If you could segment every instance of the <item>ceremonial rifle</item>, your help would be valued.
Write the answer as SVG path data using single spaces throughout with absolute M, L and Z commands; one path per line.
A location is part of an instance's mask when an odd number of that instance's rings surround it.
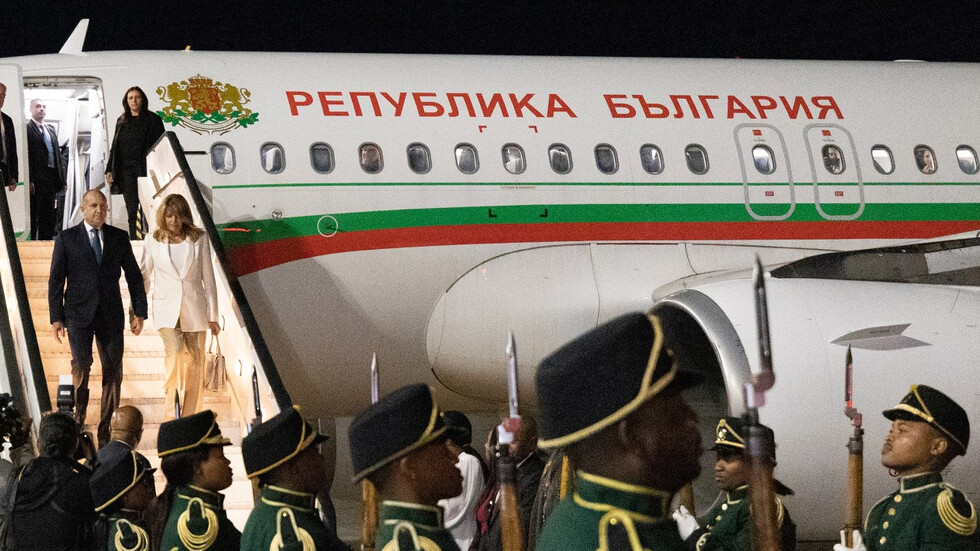
M 362 543 L 361 550 L 366 551 L 373 551 L 376 546 L 376 535 L 378 524 L 378 502 L 376 490 L 372 482 L 365 478 L 362 482 Z M 371 394 L 371 403 L 376 404 L 379 398 L 379 371 L 376 353 L 373 354 L 370 370 Z
M 496 450 L 500 485 L 498 507 L 500 507 L 502 551 L 522 551 L 523 547 L 522 527 L 515 484 L 515 466 L 509 451 L 510 446 L 521 427 L 521 420 L 518 410 L 518 388 L 516 346 L 513 334 L 510 331 L 506 350 L 508 377 L 508 394 L 509 416 L 498 427 L 498 444 Z
M 757 255 L 755 265 L 753 286 L 755 295 L 757 327 L 760 358 L 760 369 L 744 387 L 744 402 L 746 411 L 743 417 L 747 432 L 745 453 L 749 462 L 750 472 L 749 491 L 750 495 L 752 547 L 754 551 L 780 551 L 781 545 L 779 534 L 773 476 L 774 443 L 769 441 L 766 431 L 760 424 L 758 408 L 765 405 L 765 393 L 775 384 L 773 365 L 763 265 Z
M 853 547 L 853 531 L 862 529 L 863 503 L 863 437 L 862 416 L 853 405 L 853 388 L 852 384 L 853 361 L 850 344 L 847 350 L 845 372 L 845 416 L 851 420 L 853 432 L 848 441 L 848 485 L 844 527 L 845 541 L 847 547 Z

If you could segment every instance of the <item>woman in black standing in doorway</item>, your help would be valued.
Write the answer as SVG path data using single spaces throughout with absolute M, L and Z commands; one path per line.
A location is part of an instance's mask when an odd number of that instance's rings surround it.
M 141 239 L 143 235 L 137 235 L 137 221 L 140 213 L 137 178 L 146 174 L 146 154 L 165 130 L 161 117 L 148 109 L 148 98 L 141 88 L 134 86 L 126 91 L 123 100 L 124 112 L 117 120 L 106 172 L 106 181 L 111 187 L 112 194 L 123 194 L 128 217 L 130 239 Z

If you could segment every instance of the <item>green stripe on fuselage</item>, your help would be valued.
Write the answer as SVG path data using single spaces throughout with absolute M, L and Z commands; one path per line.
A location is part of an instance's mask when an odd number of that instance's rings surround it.
M 614 223 L 741 222 L 754 222 L 743 204 L 577 204 L 573 205 L 534 205 L 461 207 L 334 213 L 277 219 L 252 220 L 218 225 L 223 241 L 230 247 L 325 233 L 456 225 L 585 223 Z M 980 205 L 971 203 L 904 204 L 867 204 L 859 221 L 949 221 L 980 220 Z M 798 204 L 787 222 L 827 221 L 817 212 L 814 204 Z M 841 211 L 854 212 L 858 205 L 842 203 L 839 207 Z M 771 207 L 775 212 L 786 212 L 787 204 L 776 204 Z M 839 211 L 828 203 L 823 210 Z

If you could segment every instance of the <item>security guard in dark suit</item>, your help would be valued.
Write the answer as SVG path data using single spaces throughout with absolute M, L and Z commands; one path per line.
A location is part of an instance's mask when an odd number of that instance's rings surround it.
M 248 479 L 257 479 L 261 492 L 260 498 L 248 519 L 242 534 L 241 551 L 277 551 L 281 550 L 312 551 L 340 550 L 345 548 L 335 535 L 329 532 L 319 518 L 316 507 L 316 496 L 327 481 L 326 463 L 317 446 L 329 437 L 320 434 L 303 419 L 296 405 L 259 425 L 242 442 L 242 452 Z
M 882 449 L 882 465 L 899 476 L 899 488 L 873 506 L 866 520 L 863 541 L 858 531 L 854 531 L 854 549 L 875 551 L 939 549 L 946 550 L 975 550 L 980 548 L 980 537 L 977 533 L 977 511 L 965 494 L 943 480 L 941 472 L 955 457 L 966 453 L 970 435 L 969 420 L 965 410 L 947 395 L 927 385 L 914 385 L 899 404 L 883 413 L 893 423 Z M 835 551 L 848 550 L 842 543 L 834 546 Z
M 155 469 L 148 468 L 148 461 L 140 453 L 120 447 L 113 447 L 100 454 L 100 463 L 89 481 L 96 512 L 101 514 L 96 524 L 96 548 L 110 551 L 150 551 L 150 540 L 144 520 L 144 513 L 155 495 L 153 475 Z
M 689 523 L 695 519 L 683 509 L 673 514 L 681 528 L 681 533 L 691 548 L 697 551 L 752 551 L 749 489 L 749 461 L 745 455 L 745 426 L 739 417 L 724 417 L 717 424 L 715 444 L 710 450 L 716 451 L 715 478 L 722 492 L 719 498 L 702 518 L 700 524 L 704 527 Z M 776 496 L 776 515 L 781 538 L 781 551 L 794 551 L 796 547 L 796 527 L 781 500 Z M 775 448 L 773 431 L 767 427 L 759 425 L 765 432 L 766 447 L 772 452 L 771 459 L 775 465 Z M 774 479 L 775 493 L 779 495 L 792 495 L 793 491 L 779 481 Z
M 223 453 L 223 447 L 229 445 L 231 441 L 222 436 L 214 411 L 206 410 L 196 414 L 163 423 L 158 433 L 158 455 L 161 459 L 161 469 L 167 478 L 167 486 L 157 501 L 151 537 L 160 537 L 160 549 L 168 551 L 239 551 L 241 534 L 228 518 L 223 506 L 224 496 L 219 492 L 232 484 L 230 463 Z M 155 522 L 168 510 L 162 529 Z
M 560 502 L 545 523 L 536 545 L 537 551 L 678 550 L 685 548 L 669 510 L 673 495 L 701 472 L 698 459 L 702 452 L 695 414 L 679 392 L 700 382 L 700 374 L 681 367 L 671 350 L 669 334 L 657 316 L 635 313 L 622 316 L 601 325 L 560 348 L 542 361 L 536 374 L 541 430 L 540 448 L 565 448 L 577 470 L 573 494 Z
M 427 384 L 416 384 L 401 388 L 383 397 L 356 416 L 348 429 L 355 483 L 367 477 L 373 484 L 382 500 L 376 544 L 379 551 L 460 551 L 451 534 L 444 526 L 443 509 L 436 503 L 441 499 L 454 497 L 462 492 L 462 477 L 456 466 L 457 458 L 447 446 L 447 426 Z

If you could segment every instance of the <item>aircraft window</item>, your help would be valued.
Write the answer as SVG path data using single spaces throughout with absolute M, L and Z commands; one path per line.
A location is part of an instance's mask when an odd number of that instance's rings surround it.
M 427 174 L 431 169 L 431 157 L 429 148 L 423 144 L 419 143 L 411 143 L 407 149 L 407 156 L 410 169 L 417 174 Z
M 929 175 L 935 173 L 938 167 L 938 164 L 933 150 L 927 146 L 923 145 L 919 145 L 914 148 L 914 154 L 917 166 L 922 173 Z
M 456 164 L 459 170 L 465 174 L 473 174 L 477 172 L 479 168 L 479 163 L 477 150 L 471 145 L 463 143 L 456 146 L 455 151 Z
M 236 165 L 234 150 L 231 145 L 223 142 L 219 142 L 212 145 L 210 152 L 211 164 L 214 171 L 220 174 L 229 174 L 235 169 Z
M 976 151 L 972 147 L 965 145 L 961 145 L 956 150 L 957 160 L 962 171 L 967 174 L 976 174 L 978 171 L 978 160 Z
M 655 175 L 659 174 L 663 171 L 664 167 L 662 152 L 657 146 L 650 144 L 645 144 L 640 149 L 640 157 L 642 166 L 647 173 Z
M 559 174 L 567 174 L 572 170 L 572 165 L 570 149 L 566 146 L 562 144 L 555 144 L 549 147 L 549 157 L 552 169 Z
M 873 163 L 877 171 L 882 174 L 891 174 L 894 170 L 895 167 L 892 153 L 889 148 L 883 145 L 876 145 L 872 147 L 871 151 Z
M 595 155 L 596 164 L 599 171 L 605 174 L 615 174 L 618 170 L 618 159 L 616 151 L 612 146 L 605 144 L 601 144 L 596 146 L 594 151 Z
M 685 148 L 685 154 L 688 166 L 692 173 L 699 175 L 707 174 L 709 168 L 708 157 L 706 151 L 702 146 L 695 144 L 691 144 Z
M 773 152 L 768 146 L 762 145 L 756 145 L 752 151 L 753 159 L 755 167 L 759 173 L 768 175 L 773 173 L 777 169 Z
M 828 172 L 835 175 L 842 174 L 845 170 L 846 167 L 843 152 L 835 145 L 825 145 L 822 149 L 822 157 L 825 168 Z
M 511 143 L 503 146 L 502 151 L 503 164 L 506 170 L 512 174 L 520 174 L 524 172 L 526 168 L 524 153 L 523 149 L 518 145 Z
M 327 143 L 318 142 L 310 146 L 310 156 L 312 168 L 318 173 L 323 174 L 330 173 L 334 167 L 334 157 L 332 148 Z
M 360 145 L 359 152 L 360 166 L 367 174 L 378 174 L 383 168 L 383 162 L 382 153 L 380 147 L 372 143 L 368 143 Z
M 260 151 L 260 159 L 262 167 L 267 173 L 274 174 L 281 173 L 284 169 L 285 163 L 283 147 L 276 143 L 266 143 L 261 146 Z

